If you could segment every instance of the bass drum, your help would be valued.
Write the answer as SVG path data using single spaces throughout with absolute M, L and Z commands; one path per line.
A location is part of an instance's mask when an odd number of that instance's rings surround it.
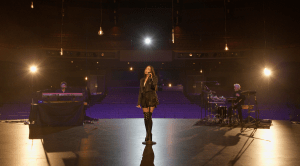
M 226 118 L 227 110 L 227 106 L 219 106 L 217 110 L 217 112 L 221 117 Z

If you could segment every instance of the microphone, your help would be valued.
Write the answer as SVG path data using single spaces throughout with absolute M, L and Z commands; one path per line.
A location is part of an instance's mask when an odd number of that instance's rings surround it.
M 150 71 L 149 73 L 148 71 L 149 78 L 152 79 L 151 76 L 152 76 Z

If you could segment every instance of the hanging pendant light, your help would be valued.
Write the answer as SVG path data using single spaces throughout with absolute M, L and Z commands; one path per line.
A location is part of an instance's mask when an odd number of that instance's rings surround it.
M 227 12 L 226 7 L 226 1 L 224 0 L 225 14 L 225 43 L 226 41 L 225 47 L 225 51 L 228 51 L 229 49 L 227 45 L 226 31 L 226 13 L 227 15 L 226 10 Z M 230 0 L 228 0 L 228 1 L 229 1 Z
M 100 30 L 98 31 L 98 35 L 102 36 L 104 33 L 101 26 L 102 24 L 102 0 L 101 2 L 101 17 Z
M 33 9 L 34 8 L 33 1 L 31 3 L 31 8 Z
M 175 41 L 174 32 L 174 27 L 172 30 L 172 43 L 176 42 Z
M 63 8 L 63 4 L 64 0 L 62 0 L 62 11 L 61 9 L 62 13 L 62 18 L 61 22 L 62 20 L 61 25 L 61 47 L 60 54 L 62 57 L 63 53 L 62 42 L 62 36 L 63 22 L 64 12 Z
M 173 23 L 174 25 L 173 18 L 173 0 L 172 1 L 172 43 L 175 43 L 174 28 L 174 26 Z
M 102 30 L 102 27 L 100 25 L 100 30 L 98 31 L 98 35 L 103 35 L 104 34 Z
M 229 50 L 228 45 L 227 47 L 227 42 L 225 45 L 225 49 L 226 51 Z

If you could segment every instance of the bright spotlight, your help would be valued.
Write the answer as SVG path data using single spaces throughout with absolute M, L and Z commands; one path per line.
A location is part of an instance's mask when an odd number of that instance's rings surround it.
M 270 76 L 271 72 L 269 69 L 265 68 L 264 70 L 264 74 L 267 76 Z
M 35 66 L 31 66 L 30 69 L 31 72 L 34 73 L 37 71 L 37 67 Z
M 173 86 L 171 85 L 173 84 L 169 84 L 169 87 Z
M 145 41 L 146 44 L 150 44 L 151 42 L 150 38 L 146 38 Z

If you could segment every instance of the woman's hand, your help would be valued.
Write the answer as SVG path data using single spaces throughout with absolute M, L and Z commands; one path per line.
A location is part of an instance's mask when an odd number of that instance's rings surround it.
M 152 78 L 152 73 L 150 73 L 146 75 L 146 78 Z
M 142 107 L 139 105 L 135 107 L 140 108 Z

